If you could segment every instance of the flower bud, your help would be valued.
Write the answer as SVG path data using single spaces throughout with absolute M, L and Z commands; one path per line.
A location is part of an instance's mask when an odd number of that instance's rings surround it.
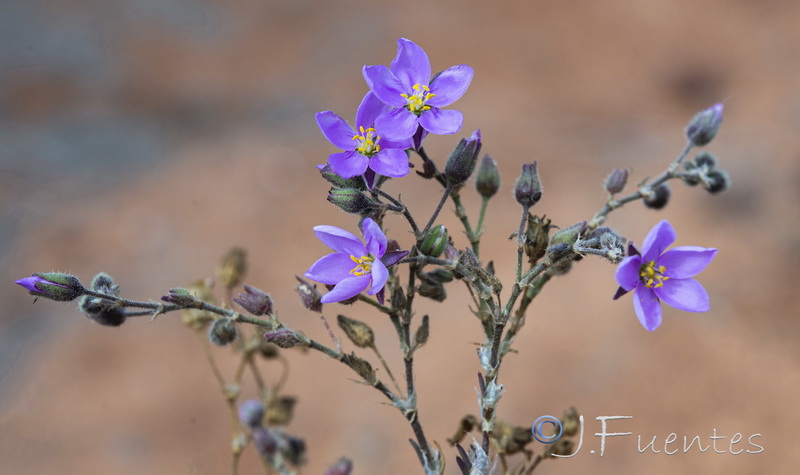
M 670 197 L 670 189 L 666 183 L 663 183 L 652 190 L 651 194 L 644 197 L 643 201 L 646 207 L 657 210 L 665 207 Z
M 251 429 L 254 429 L 262 425 L 265 409 L 263 403 L 259 400 L 251 399 L 240 404 L 238 410 L 238 415 L 241 422 Z
M 474 171 L 477 161 L 478 155 L 482 145 L 480 130 L 476 130 L 468 139 L 462 139 L 451 154 L 446 163 L 444 172 L 449 186 L 457 186 L 462 184 L 467 181 Z
M 325 471 L 323 475 L 351 475 L 352 471 L 353 465 L 352 461 L 348 459 L 343 457 L 333 464 L 328 467 Z
M 427 342 L 429 335 L 429 319 L 428 315 L 424 315 L 420 326 L 417 330 L 415 334 L 415 348 L 421 347 L 423 345 Z
M 517 202 L 525 208 L 529 208 L 535 204 L 540 200 L 542 193 L 537 167 L 537 160 L 530 164 L 526 164 L 522 166 L 522 171 L 515 184 L 515 197 Z
M 323 304 L 321 302 L 322 294 L 316 287 L 316 286 L 296 275 L 296 278 L 300 284 L 295 288 L 300 296 L 301 301 L 304 307 L 314 312 L 321 312 Z
M 448 243 L 448 232 L 444 225 L 439 225 L 430 229 L 425 235 L 419 248 L 424 255 L 432 257 L 437 257 L 441 255 L 445 247 Z
M 191 292 L 186 289 L 182 288 L 173 288 L 168 290 L 167 294 L 161 297 L 161 300 L 168 303 L 172 303 L 178 305 L 182 307 L 186 307 L 190 306 L 196 302 L 196 298 Z
M 551 247 L 557 244 L 567 244 L 571 245 L 575 243 L 582 233 L 585 232 L 587 223 L 585 220 L 565 228 L 560 229 L 554 233 L 549 243 Z
M 228 290 L 240 284 L 246 273 L 247 268 L 246 257 L 246 251 L 238 247 L 234 247 L 229 250 L 222 258 L 217 270 L 217 275 L 219 280 Z
M 281 348 L 287 349 L 292 348 L 303 342 L 292 329 L 285 328 L 280 328 L 280 329 L 267 332 L 263 334 L 264 339 L 269 343 L 272 343 Z
M 335 187 L 340 188 L 349 188 L 364 189 L 365 185 L 364 181 L 360 176 L 348 179 L 344 179 L 334 172 L 330 165 L 326 164 L 320 170 L 321 176 Z
M 604 182 L 604 186 L 607 192 L 613 195 L 622 191 L 626 185 L 629 173 L 627 169 L 623 169 L 617 168 L 612 171 L 607 177 Z
M 500 184 L 500 176 L 496 161 L 487 154 L 483 158 L 480 166 L 478 170 L 475 185 L 478 192 L 482 197 L 487 199 L 492 197 L 498 191 Z
M 391 298 L 391 302 L 392 308 L 401 310 L 406 308 L 407 299 L 403 290 L 401 286 L 396 286 L 393 290 Z
M 114 283 L 112 278 L 106 273 L 100 272 L 92 279 L 91 286 L 92 290 L 103 293 L 109 295 L 117 296 L 119 292 L 119 286 Z
M 208 337 L 211 342 L 218 346 L 224 346 L 230 343 L 236 339 L 238 332 L 236 325 L 230 318 L 219 318 L 213 322 L 209 328 Z
M 273 303 L 269 295 L 259 289 L 250 286 L 245 284 L 243 287 L 246 293 L 241 293 L 238 297 L 234 297 L 232 300 L 248 312 L 255 316 L 261 316 L 271 314 L 273 310 Z
M 374 346 L 374 332 L 368 325 L 358 320 L 351 319 L 341 314 L 337 316 L 337 321 L 339 326 L 356 346 L 361 348 L 372 347 Z
M 715 156 L 709 152 L 703 151 L 695 156 L 692 161 L 695 166 L 700 167 L 705 167 L 709 170 L 716 168 L 717 160 Z
M 710 193 L 715 194 L 729 188 L 731 183 L 729 174 L 723 170 L 711 170 L 706 176 L 707 180 L 704 184 L 705 189 L 709 191 Z
M 328 195 L 327 200 L 347 213 L 358 214 L 363 214 L 375 209 L 377 204 L 369 198 L 360 190 L 353 188 L 331 188 Z
M 83 295 L 78 302 L 79 309 L 89 318 L 99 324 L 106 326 L 119 326 L 124 323 L 127 317 L 124 308 L 101 298 L 87 295 Z
M 71 301 L 84 294 L 86 290 L 75 276 L 63 273 L 53 272 L 48 273 L 35 273 L 30 277 L 17 280 L 15 283 L 23 287 L 28 290 L 29 294 L 38 297 L 42 297 L 57 301 Z
M 445 300 L 447 296 L 446 291 L 441 283 L 436 282 L 428 280 L 423 280 L 420 284 L 418 290 L 419 295 L 433 300 L 439 302 L 441 302 Z
M 718 103 L 713 106 L 700 112 L 691 120 L 686 129 L 686 136 L 695 146 L 703 146 L 711 142 L 717 133 L 722 122 L 723 116 L 723 103 Z

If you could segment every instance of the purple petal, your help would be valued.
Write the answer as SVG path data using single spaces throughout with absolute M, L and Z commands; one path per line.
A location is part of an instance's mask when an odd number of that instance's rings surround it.
M 345 179 L 364 174 L 369 164 L 369 158 L 355 151 L 347 151 L 329 155 L 328 162 L 335 173 Z
M 365 218 L 362 224 L 362 232 L 363 230 L 367 251 L 378 259 L 384 255 L 387 245 L 387 240 L 385 235 L 375 221 L 370 218 Z
M 617 300 L 629 292 L 629 290 L 625 290 L 624 288 L 620 286 L 615 293 L 615 294 L 612 298 L 612 300 Z
M 395 75 L 406 87 L 404 92 L 409 92 L 412 86 L 418 84 L 427 86 L 431 78 L 431 68 L 429 58 L 423 49 L 408 39 L 401 38 L 397 40 L 398 48 L 397 54 L 391 63 L 390 68 Z
M 461 98 L 468 88 L 473 77 L 474 72 L 472 68 L 466 65 L 459 65 L 447 69 L 435 77 L 430 86 L 431 92 L 436 95 L 426 102 L 433 107 L 444 107 L 449 105 Z
M 666 220 L 662 220 L 653 227 L 644 240 L 642 247 L 643 262 L 657 261 L 659 257 L 675 240 L 676 236 L 675 231 L 671 224 Z
M 316 120 L 320 129 L 325 137 L 334 145 L 339 148 L 346 151 L 355 149 L 356 143 L 353 139 L 355 132 L 351 126 L 343 119 L 332 111 L 324 111 L 316 114 Z
M 304 274 L 308 278 L 323 284 L 334 285 L 343 280 L 353 276 L 350 272 L 357 264 L 351 259 L 349 254 L 339 253 L 333 253 L 325 256 L 316 261 Z
M 385 149 L 375 155 L 370 160 L 369 167 L 377 173 L 385 176 L 394 177 L 401 177 L 406 176 L 409 172 L 408 157 L 404 150 L 394 149 Z
M 337 302 L 351 298 L 359 294 L 368 287 L 370 280 L 370 274 L 366 274 L 361 276 L 356 276 L 347 278 L 341 281 L 329 292 L 323 296 L 320 300 L 323 304 Z
M 390 110 L 390 107 L 380 100 L 370 90 L 362 100 L 356 114 L 356 127 L 364 127 L 365 129 L 371 127 L 374 123 L 376 118 Z
M 412 138 L 413 144 L 413 148 L 418 151 L 420 149 L 425 138 L 428 134 L 428 131 L 421 127 L 418 127 L 418 130 L 414 134 Z
M 375 128 L 380 131 L 383 136 L 391 140 L 402 140 L 407 139 L 413 136 L 417 129 L 419 120 L 417 116 L 409 111 L 404 107 L 394 109 L 388 113 L 383 115 L 376 119 Z
M 666 266 L 665 275 L 671 278 L 680 279 L 685 279 L 693 277 L 703 271 L 709 263 L 713 260 L 717 253 L 717 249 L 694 246 L 681 246 L 666 251 L 659 259 L 657 264 Z
M 395 264 L 408 255 L 410 251 L 406 250 L 399 250 L 395 251 L 390 251 L 385 253 L 380 259 L 383 264 L 388 268 Z
M 39 292 L 41 291 L 34 285 L 39 282 L 45 282 L 45 280 L 39 277 L 35 276 L 31 276 L 26 278 L 20 279 L 14 282 L 17 284 L 32 292 Z
M 363 180 L 368 190 L 372 190 L 374 186 L 376 178 L 376 174 L 373 169 L 368 168 L 365 172 L 363 176 Z
M 378 137 L 380 137 L 380 143 L 381 149 L 396 149 L 405 150 L 413 147 L 413 138 L 408 138 L 400 140 L 391 140 L 386 137 L 382 136 L 380 130 L 376 129 Z
M 658 297 L 665 303 L 677 309 L 692 312 L 704 312 L 710 310 L 709 296 L 701 284 L 693 279 L 670 279 L 665 281 L 662 287 L 653 289 Z
M 635 290 L 633 300 L 635 312 L 641 324 L 649 331 L 653 331 L 661 324 L 662 318 L 662 310 L 658 299 L 652 289 L 648 288 L 643 285 L 639 285 Z
M 406 103 L 406 99 L 400 95 L 409 92 L 401 81 L 384 65 L 377 65 L 375 66 L 363 66 L 362 73 L 365 80 L 373 93 L 383 102 L 391 106 L 398 107 L 403 107 Z
M 456 133 L 460 130 L 463 123 L 463 116 L 460 111 L 452 110 L 444 110 L 434 107 L 423 113 L 419 118 L 419 124 L 429 132 L 440 135 L 444 135 Z
M 626 292 L 634 289 L 640 281 L 641 256 L 627 256 L 618 266 L 615 275 L 616 281 Z
M 327 225 L 321 225 L 313 228 L 316 236 L 325 244 L 335 251 L 359 257 L 367 255 L 366 249 L 360 240 L 354 235 L 340 228 Z
M 380 260 L 375 260 L 372 265 L 371 272 L 372 279 L 371 286 L 367 293 L 370 295 L 374 295 L 380 291 L 385 285 L 389 274 L 387 269 Z

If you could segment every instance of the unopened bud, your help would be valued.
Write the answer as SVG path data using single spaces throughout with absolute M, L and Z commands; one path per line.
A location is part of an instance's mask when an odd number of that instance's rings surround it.
M 713 170 L 706 175 L 707 180 L 704 184 L 705 189 L 714 194 L 725 190 L 730 187 L 731 182 L 729 174 L 723 170 Z
M 54 272 L 48 273 L 35 273 L 30 277 L 17 280 L 15 283 L 27 289 L 30 295 L 46 298 L 57 301 L 71 301 L 84 294 L 86 290 L 75 276 L 69 274 Z
M 540 200 L 542 194 L 542 190 L 538 174 L 537 165 L 537 160 L 530 164 L 526 164 L 522 166 L 522 171 L 516 182 L 514 189 L 516 201 L 525 208 L 529 208 L 535 204 Z
M 717 133 L 722 122 L 723 118 L 723 109 L 724 107 L 722 103 L 718 103 L 700 112 L 691 120 L 686 129 L 686 136 L 695 146 L 703 146 L 711 142 Z
M 478 192 L 482 197 L 487 199 L 496 194 L 499 189 L 500 183 L 500 176 L 496 161 L 487 154 L 483 157 L 477 173 L 475 185 Z
M 314 312 L 321 312 L 322 308 L 321 297 L 322 299 L 322 293 L 318 290 L 315 285 L 296 275 L 296 278 L 300 284 L 296 288 L 302 303 L 305 308 Z
M 240 421 L 250 428 L 253 429 L 262 425 L 265 409 L 263 404 L 260 400 L 251 399 L 239 404 L 238 413 Z
M 168 290 L 167 294 L 161 297 L 161 300 L 168 303 L 172 303 L 184 307 L 191 306 L 196 300 L 195 296 L 191 292 L 186 289 L 180 288 L 173 288 Z
M 292 329 L 285 328 L 270 331 L 263 334 L 265 341 L 269 343 L 272 343 L 281 348 L 287 349 L 292 348 L 303 342 Z
M 664 183 L 654 188 L 651 193 L 643 198 L 643 201 L 646 207 L 657 210 L 665 207 L 669 200 L 671 194 L 670 189 L 666 183 Z
M 229 250 L 222 258 L 218 267 L 217 272 L 218 279 L 228 290 L 240 284 L 247 270 L 246 255 L 246 251 L 238 247 L 234 247 Z
M 361 191 L 354 188 L 331 188 L 328 195 L 327 200 L 347 213 L 360 214 L 368 213 L 376 207 L 377 203 L 374 202 Z
M 432 257 L 437 257 L 441 255 L 445 247 L 448 243 L 448 232 L 444 225 L 439 225 L 432 228 L 427 232 L 420 245 L 420 251 L 425 255 Z
M 219 318 L 213 322 L 209 328 L 208 339 L 217 346 L 224 346 L 230 343 L 236 339 L 238 332 L 236 325 L 230 318 Z
M 477 161 L 478 155 L 482 145 L 480 130 L 476 130 L 468 139 L 462 139 L 451 154 L 445 166 L 445 175 L 449 186 L 457 186 L 462 184 L 467 181 L 474 171 Z
M 607 192 L 613 195 L 622 191 L 626 185 L 629 173 L 627 169 L 623 169 L 617 168 L 612 171 L 607 177 L 604 182 L 604 186 Z
M 582 221 L 580 222 L 565 228 L 560 229 L 554 233 L 550 241 L 550 246 L 557 244 L 566 244 L 573 245 L 581 235 L 581 234 L 585 232 L 587 225 L 587 221 Z
M 358 347 L 364 348 L 374 346 L 374 332 L 368 325 L 358 320 L 352 319 L 340 314 L 337 317 L 338 324 L 353 343 Z
M 695 166 L 700 167 L 705 167 L 710 170 L 716 167 L 717 161 L 715 156 L 709 152 L 703 151 L 695 156 L 692 161 Z
M 415 347 L 420 347 L 426 343 L 428 339 L 429 335 L 429 319 L 428 315 L 424 315 L 420 326 L 417 330 L 415 334 Z
M 349 188 L 364 189 L 365 185 L 364 181 L 360 176 L 348 179 L 341 178 L 339 175 L 334 172 L 330 165 L 326 164 L 320 170 L 321 176 L 327 181 L 338 188 Z
M 259 289 L 250 286 L 245 284 L 243 287 L 246 293 L 241 293 L 238 297 L 234 297 L 232 300 L 248 312 L 256 316 L 261 316 L 271 314 L 273 310 L 273 303 L 269 295 Z

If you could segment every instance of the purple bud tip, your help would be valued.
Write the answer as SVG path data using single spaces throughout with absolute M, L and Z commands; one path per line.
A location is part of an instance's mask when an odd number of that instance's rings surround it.
M 724 104 L 722 103 L 718 103 L 709 108 L 714 114 L 714 118 L 716 122 L 722 119 Z
M 482 138 L 481 137 L 481 133 L 480 129 L 477 129 L 477 130 L 473 132 L 469 138 L 470 139 L 468 140 L 481 142 Z
M 29 291 L 36 292 L 40 291 L 35 287 L 35 284 L 41 282 L 46 282 L 41 278 L 34 276 L 29 277 L 17 280 L 15 283 L 23 287 Z

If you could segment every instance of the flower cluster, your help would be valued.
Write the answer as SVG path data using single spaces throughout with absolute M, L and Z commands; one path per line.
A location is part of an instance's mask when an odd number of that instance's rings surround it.
M 345 120 L 332 111 L 319 112 L 315 117 L 323 134 L 332 144 L 344 151 L 329 156 L 328 165 L 336 174 L 345 179 L 362 176 L 368 188 L 373 188 L 377 174 L 389 177 L 403 177 L 409 173 L 408 157 L 405 150 L 412 147 L 419 149 L 426 133 L 451 134 L 460 131 L 464 117 L 459 111 L 442 109 L 459 99 L 466 91 L 472 79 L 473 69 L 466 65 L 454 66 L 432 77 L 429 58 L 423 49 L 408 39 L 398 39 L 398 52 L 390 65 L 363 66 L 363 75 L 370 89 L 364 97 L 356 113 L 355 127 L 351 127 Z

